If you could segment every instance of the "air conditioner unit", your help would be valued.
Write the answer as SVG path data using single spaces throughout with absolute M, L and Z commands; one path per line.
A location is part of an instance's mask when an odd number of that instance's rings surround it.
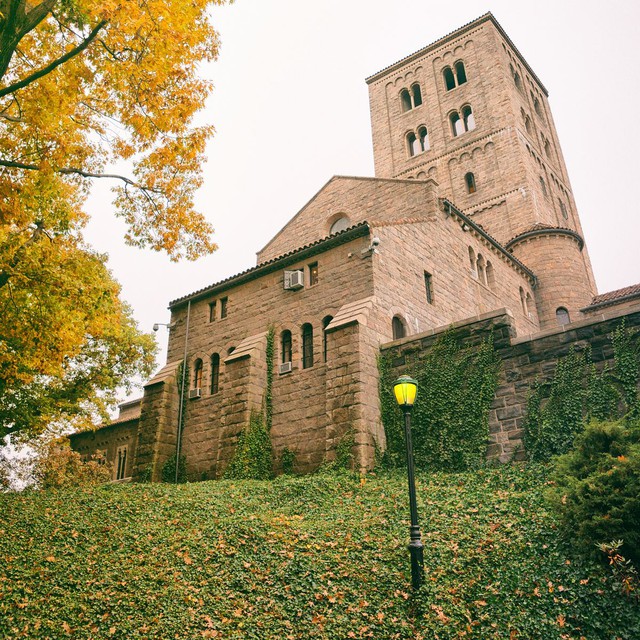
M 200 398 L 201 396 L 201 388 L 195 388 L 189 390 L 189 399 L 193 399 Z
M 279 365 L 279 374 L 283 374 L 288 373 L 292 371 L 292 362 L 286 362 Z
M 284 271 L 284 290 L 297 290 L 304 287 L 304 272 L 301 270 L 294 271 Z

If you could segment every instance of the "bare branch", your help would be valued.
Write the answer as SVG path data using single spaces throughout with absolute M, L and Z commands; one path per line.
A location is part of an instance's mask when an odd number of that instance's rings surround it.
M 0 97 L 13 93 L 50 73 L 58 67 L 77 55 L 87 48 L 96 37 L 100 30 L 107 24 L 107 20 L 101 20 L 94 28 L 86 39 L 81 43 L 59 58 L 43 68 L 20 81 L 6 87 L 0 90 Z

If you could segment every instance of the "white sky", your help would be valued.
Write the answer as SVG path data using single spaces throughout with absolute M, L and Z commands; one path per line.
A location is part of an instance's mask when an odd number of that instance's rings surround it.
M 298 0 L 237 0 L 236 4 L 214 9 L 214 23 L 223 41 L 219 60 L 202 71 L 216 83 L 202 119 L 215 125 L 218 134 L 209 143 L 205 180 L 197 204 L 216 228 L 217 253 L 196 262 L 172 263 L 163 255 L 124 246 L 122 224 L 114 219 L 109 184 L 97 184 L 87 210 L 95 217 L 85 236 L 95 248 L 110 255 L 110 268 L 123 287 L 123 298 L 131 304 L 141 329 L 149 332 L 154 322 L 168 322 L 167 302 L 255 265 L 255 253 L 334 175 L 374 175 L 367 88 L 364 78 L 491 10 L 547 89 L 600 293 L 640 282 L 640 262 L 635 258 L 640 238 L 636 189 L 640 186 L 638 154 L 640 143 L 640 51 L 639 40 L 640 3 L 635 0 L 539 0 L 535 3 L 497 0 L 490 5 L 478 1 L 432 2 L 425 0 L 325 0 L 311 3 Z M 163 329 L 157 334 L 161 347 L 166 347 L 167 334 Z

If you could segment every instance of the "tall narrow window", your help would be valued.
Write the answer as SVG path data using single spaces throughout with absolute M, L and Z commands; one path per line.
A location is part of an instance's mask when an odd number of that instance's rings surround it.
M 425 271 L 424 274 L 425 287 L 426 299 L 429 304 L 433 304 L 434 297 L 433 296 L 433 291 L 432 274 Z
M 400 93 L 401 105 L 402 111 L 405 112 L 411 110 L 412 106 L 411 101 L 411 97 L 407 89 L 403 89 Z
M 468 247 L 468 251 L 471 271 L 471 273 L 473 277 L 477 277 L 476 262 L 475 252 L 474 251 L 472 247 Z
M 421 105 L 422 101 L 421 90 L 419 84 L 415 83 L 411 88 L 412 92 L 413 103 L 413 107 L 417 107 Z
M 556 308 L 556 318 L 559 325 L 563 326 L 570 323 L 570 318 L 569 313 L 567 309 L 563 307 Z
M 323 330 L 323 358 L 324 362 L 327 362 L 327 334 L 326 329 L 333 319 L 333 316 L 327 316 L 322 320 Z
M 528 312 L 526 302 L 525 293 L 523 288 L 519 286 L 519 291 L 521 304 L 523 312 L 524 312 L 526 316 Z
M 402 320 L 399 316 L 394 316 L 392 320 L 392 332 L 393 340 L 404 338 L 406 334 L 404 322 Z
M 544 142 L 544 148 L 547 158 L 551 159 L 551 149 L 549 141 L 545 139 Z
M 202 387 L 203 366 L 203 362 L 201 359 L 197 359 L 194 364 L 193 384 L 193 388 L 197 389 Z
M 525 115 L 524 118 L 525 129 L 529 135 L 532 135 L 532 128 L 531 121 L 529 117 L 530 116 Z
M 486 275 L 487 285 L 489 288 L 493 288 L 495 284 L 495 277 L 494 270 L 493 266 L 490 261 L 486 261 Z
M 514 83 L 516 87 L 519 91 L 522 91 L 523 87 L 522 82 L 520 76 L 516 71 L 513 76 Z
M 312 325 L 307 323 L 302 326 L 302 348 L 303 353 L 302 364 L 305 369 L 313 366 L 313 329 Z
M 123 447 L 119 447 L 117 451 L 116 466 L 116 480 L 120 480 L 125 478 L 126 471 L 127 451 L 127 446 Z
M 216 301 L 213 301 L 209 303 L 209 322 L 213 322 L 216 318 Z
M 453 89 L 456 85 L 455 84 L 455 80 L 453 72 L 450 67 L 446 67 L 443 71 L 443 76 L 446 90 L 448 91 Z
M 309 286 L 315 286 L 318 282 L 318 262 L 313 263 L 308 265 L 309 275 Z
M 546 197 L 548 196 L 548 192 L 547 190 L 546 183 L 542 176 L 540 176 L 539 179 L 543 195 Z
M 450 121 L 453 137 L 460 135 L 465 132 L 464 124 L 460 117 L 460 115 L 456 112 L 450 113 Z
M 418 130 L 418 134 L 420 149 L 421 153 L 427 150 L 431 147 L 429 145 L 428 132 L 426 127 L 420 127 Z
M 407 142 L 408 155 L 411 157 L 416 155 L 417 149 L 417 139 L 414 132 L 408 133 L 406 138 Z
M 464 125 L 465 131 L 471 131 L 475 129 L 475 119 L 473 114 L 472 109 L 468 104 L 462 110 L 462 114 L 464 121 Z
M 527 312 L 527 316 L 531 319 L 533 319 L 532 308 L 533 310 L 533 302 L 530 294 L 527 291 L 526 296 L 526 301 L 525 303 Z
M 281 363 L 288 363 L 292 361 L 292 333 L 288 330 L 284 330 L 281 335 Z
M 454 66 L 455 67 L 457 84 L 460 85 L 466 83 L 467 80 L 465 67 L 463 61 L 457 61 Z
M 220 299 L 220 318 L 222 319 L 227 317 L 228 307 L 228 299 L 229 298 L 225 297 Z
M 211 381 L 210 390 L 211 394 L 217 393 L 219 390 L 220 361 L 220 357 L 218 353 L 214 353 L 211 357 Z
M 476 185 L 475 178 L 473 173 L 470 172 L 465 175 L 465 182 L 468 194 L 472 194 L 476 192 Z
M 478 278 L 480 282 L 486 285 L 487 284 L 486 273 L 486 265 L 484 257 L 480 254 L 478 254 L 476 265 L 477 269 Z
M 568 218 L 568 212 L 566 206 L 563 201 L 559 198 L 558 199 L 558 200 L 562 216 L 566 221 Z

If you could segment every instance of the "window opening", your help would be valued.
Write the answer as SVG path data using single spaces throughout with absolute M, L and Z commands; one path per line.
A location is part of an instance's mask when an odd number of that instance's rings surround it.
M 568 212 L 566 206 L 563 201 L 559 198 L 558 199 L 558 200 L 562 216 L 566 221 L 568 218 Z
M 422 102 L 421 90 L 419 85 L 417 83 L 411 86 L 412 92 L 413 102 L 413 106 L 416 107 L 421 106 Z
M 227 317 L 228 307 L 228 299 L 229 298 L 225 297 L 220 299 L 220 318 L 223 319 Z
M 532 128 L 531 121 L 529 117 L 525 115 L 524 120 L 525 128 L 528 134 L 531 135 L 532 133 Z
M 452 131 L 454 137 L 460 135 L 465 132 L 464 124 L 460 117 L 460 116 L 457 112 L 453 112 L 450 116 L 450 120 Z
M 127 447 L 120 447 L 117 452 L 116 471 L 116 480 L 120 480 L 125 478 L 126 465 L 127 453 Z
M 516 71 L 513 76 L 514 83 L 516 87 L 519 91 L 522 91 L 522 82 L 520 76 Z
M 480 282 L 486 285 L 487 283 L 485 267 L 486 265 L 484 257 L 480 254 L 478 254 L 476 265 L 477 270 L 478 278 Z
M 544 145 L 545 153 L 547 157 L 547 158 L 551 159 L 551 149 L 550 144 L 548 140 L 545 140 Z
M 466 74 L 464 63 L 462 61 L 458 61 L 455 65 L 456 75 L 457 84 L 460 85 L 466 83 L 467 79 Z
M 209 303 L 209 322 L 213 322 L 216 318 L 216 301 L 214 301 Z
M 407 89 L 403 89 L 400 93 L 401 105 L 403 113 L 404 112 L 411 110 L 412 106 L 411 101 L 411 97 Z
M 211 381 L 210 390 L 211 394 L 217 393 L 219 390 L 220 359 L 219 353 L 214 353 L 211 357 Z
M 313 366 L 313 329 L 312 325 L 307 323 L 303 325 L 302 330 L 303 354 L 302 364 L 305 369 Z
M 525 296 L 525 293 L 522 287 L 519 287 L 520 300 L 521 302 L 522 309 L 526 316 L 527 312 L 527 308 Z
M 333 319 L 333 316 L 327 316 L 322 320 L 323 330 L 323 358 L 324 362 L 327 362 L 327 334 L 326 329 Z
M 472 108 L 468 105 L 462 108 L 462 113 L 464 120 L 464 126 L 466 131 L 470 131 L 475 129 L 475 119 L 472 110 Z
M 445 84 L 446 91 L 452 90 L 455 86 L 455 80 L 453 72 L 450 67 L 446 67 L 443 71 L 443 75 Z
M 399 316 L 394 316 L 392 320 L 392 330 L 393 340 L 404 338 L 406 334 L 404 322 L 402 320 Z
M 470 172 L 465 175 L 465 181 L 468 194 L 472 194 L 476 192 L 476 185 L 475 178 L 473 173 Z
M 533 103 L 536 114 L 542 118 L 543 116 L 541 106 L 539 101 L 536 97 L 532 96 L 533 98 Z
M 495 284 L 495 277 L 494 270 L 493 266 L 490 261 L 486 261 L 486 275 L 487 285 L 489 288 L 493 288 Z
M 543 194 L 545 197 L 548 196 L 548 193 L 545 181 L 541 175 L 539 178 L 541 187 Z
M 468 248 L 471 272 L 473 277 L 477 277 L 475 252 L 472 247 Z
M 556 318 L 559 325 L 563 326 L 570 323 L 570 317 L 567 309 L 563 307 L 559 307 L 556 311 Z
M 197 359 L 194 364 L 194 375 L 193 382 L 194 380 L 193 388 L 197 389 L 202 387 L 203 363 L 202 359 Z
M 330 228 L 330 234 L 337 233 L 347 229 L 349 226 L 349 218 L 346 216 L 342 216 L 333 222 Z
M 288 363 L 292 361 L 292 335 L 290 330 L 284 330 L 281 335 L 281 363 Z
M 409 132 L 406 137 L 408 149 L 408 155 L 411 157 L 417 154 L 417 140 L 415 135 L 413 132 Z
M 533 319 L 532 313 L 531 309 L 533 308 L 531 295 L 527 292 L 526 295 L 526 302 L 525 300 L 526 312 L 527 314 L 530 319 Z
M 425 271 L 424 273 L 425 289 L 426 295 L 426 299 L 429 304 L 433 304 L 433 289 L 432 274 Z
M 318 263 L 314 262 L 308 266 L 309 272 L 309 286 L 315 286 L 318 282 Z
M 426 127 L 420 127 L 418 130 L 419 141 L 420 151 L 423 152 L 430 148 L 428 136 L 428 132 Z

